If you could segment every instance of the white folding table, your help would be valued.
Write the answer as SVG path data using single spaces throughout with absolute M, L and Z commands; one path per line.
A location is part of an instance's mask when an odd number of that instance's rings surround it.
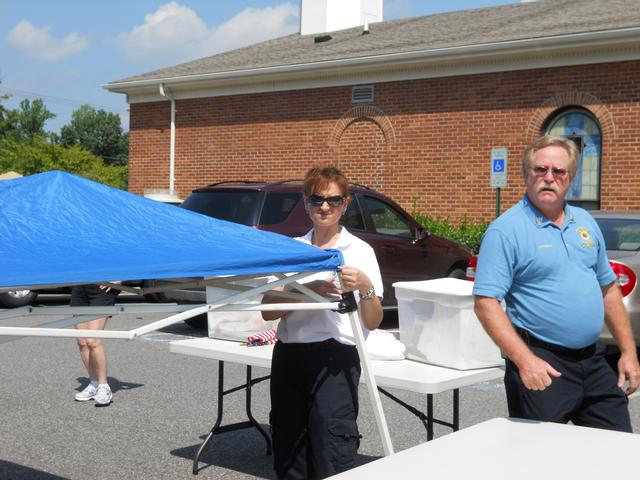
M 337 480 L 386 480 L 400 476 L 406 478 L 513 480 L 567 479 L 598 480 L 605 478 L 632 478 L 636 469 L 634 461 L 640 450 L 640 435 L 570 425 L 505 418 L 496 418 L 374 461 L 332 477 Z
M 503 371 L 499 368 L 491 368 L 468 370 L 458 370 L 431 365 L 410 360 L 392 361 L 370 360 L 371 366 L 379 391 L 401 405 L 420 419 L 427 430 L 427 440 L 432 440 L 434 423 L 450 427 L 456 432 L 459 428 L 459 388 L 503 377 Z M 218 417 L 212 429 L 201 445 L 194 459 L 193 472 L 197 474 L 199 457 L 209 441 L 214 434 L 253 426 L 263 435 L 267 444 L 267 455 L 271 452 L 270 437 L 251 415 L 251 386 L 270 377 L 252 378 L 252 366 L 270 369 L 273 345 L 253 347 L 237 342 L 208 338 L 195 338 L 170 342 L 170 352 L 219 360 L 218 393 Z M 224 395 L 245 389 L 247 421 L 230 425 L 221 426 L 224 409 Z M 434 417 L 433 408 L 433 395 L 453 389 L 453 413 L 451 422 L 441 420 Z M 246 383 L 224 391 L 224 361 L 247 365 Z M 427 414 L 400 400 L 382 387 L 400 389 L 427 395 Z

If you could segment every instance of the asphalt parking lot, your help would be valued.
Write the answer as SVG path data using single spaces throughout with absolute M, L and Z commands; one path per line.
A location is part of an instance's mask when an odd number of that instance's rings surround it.
M 125 478 L 164 479 L 237 479 L 272 478 L 271 459 L 266 455 L 263 438 L 254 429 L 231 432 L 216 436 L 202 456 L 198 478 L 191 474 L 191 459 L 215 420 L 216 409 L 217 361 L 169 353 L 169 341 L 204 335 L 181 323 L 132 341 L 106 339 L 109 358 L 109 378 L 114 394 L 112 406 L 97 409 L 92 403 L 75 402 L 72 395 L 87 382 L 74 340 L 69 338 L 0 338 L 0 404 L 3 420 L 0 424 L 0 479 L 121 479 Z M 501 381 L 483 383 L 460 390 L 460 421 L 463 428 L 507 413 Z M 426 431 L 418 419 L 383 396 L 383 403 L 394 447 L 398 451 L 426 441 Z M 361 386 L 362 409 L 359 423 L 363 437 L 359 459 L 363 463 L 382 456 L 382 449 L 366 392 Z M 268 381 L 254 386 L 253 413 L 255 418 L 266 427 L 269 409 Z M 163 317 L 157 314 L 115 316 L 110 322 L 110 329 L 127 330 Z M 244 397 L 235 393 L 226 403 L 224 423 L 244 421 Z M 245 374 L 244 367 L 227 363 L 225 382 L 227 387 L 242 384 Z M 447 419 L 451 414 L 451 393 L 435 396 L 435 415 Z M 0 322 L 2 326 L 39 326 L 53 319 L 43 317 L 24 317 Z M 400 391 L 391 391 L 406 402 L 426 410 L 426 396 Z M 640 402 L 636 394 L 629 402 L 635 431 L 640 431 Z M 449 428 L 436 425 L 435 437 L 450 433 Z M 267 374 L 266 370 L 254 369 L 254 376 Z

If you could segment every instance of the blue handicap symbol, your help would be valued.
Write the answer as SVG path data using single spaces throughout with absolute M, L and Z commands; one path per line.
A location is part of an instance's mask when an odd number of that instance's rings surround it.
M 493 172 L 496 173 L 500 173 L 504 172 L 504 159 L 494 159 L 493 162 Z

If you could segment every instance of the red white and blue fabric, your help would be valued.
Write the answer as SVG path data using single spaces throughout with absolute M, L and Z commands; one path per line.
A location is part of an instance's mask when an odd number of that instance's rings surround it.
M 248 346 L 259 346 L 272 344 L 276 343 L 276 331 L 272 329 L 270 330 L 265 330 L 250 336 L 247 338 L 247 342 Z

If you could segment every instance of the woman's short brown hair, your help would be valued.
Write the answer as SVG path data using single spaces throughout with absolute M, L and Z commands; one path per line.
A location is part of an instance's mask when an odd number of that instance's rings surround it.
M 340 188 L 342 194 L 348 199 L 350 198 L 348 180 L 342 172 L 333 166 L 329 166 L 325 167 L 312 167 L 306 174 L 304 180 L 304 192 L 305 196 L 309 196 L 320 190 L 326 188 L 329 184 L 334 183 Z

